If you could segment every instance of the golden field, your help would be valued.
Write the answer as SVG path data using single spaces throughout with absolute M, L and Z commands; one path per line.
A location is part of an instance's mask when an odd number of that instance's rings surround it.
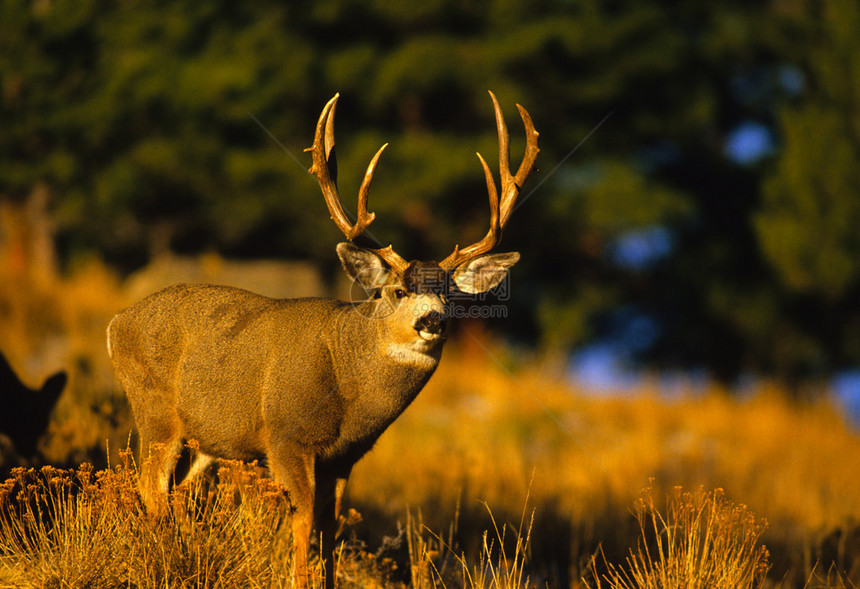
M 355 468 L 348 491 L 347 506 L 354 508 L 339 569 L 341 586 L 484 587 L 733 587 L 857 587 L 860 577 L 860 436 L 830 404 L 790 402 L 779 388 L 763 382 L 740 397 L 716 386 L 666 398 L 655 379 L 621 395 L 595 397 L 575 388 L 551 362 L 495 343 L 473 324 L 467 324 L 446 348 L 440 368 L 417 400 Z M 153 522 L 142 512 L 134 486 L 137 467 L 125 449 L 133 438 L 130 410 L 112 375 L 104 345 L 104 330 L 111 316 L 130 302 L 118 277 L 96 260 L 80 261 L 63 277 L 11 239 L 0 253 L 0 349 L 31 388 L 55 370 L 66 369 L 71 377 L 41 446 L 45 461 L 57 469 L 15 471 L 0 492 L 0 587 L 144 587 L 289 586 L 288 508 L 259 471 L 225 464 L 218 488 L 202 483 L 178 489 L 170 519 Z M 738 570 L 746 580 L 716 580 L 707 570 Z

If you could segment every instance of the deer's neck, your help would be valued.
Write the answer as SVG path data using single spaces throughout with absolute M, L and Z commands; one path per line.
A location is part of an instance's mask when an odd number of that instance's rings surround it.
M 346 410 L 344 427 L 347 437 L 351 437 L 384 430 L 415 398 L 434 372 L 441 356 L 442 344 L 438 345 L 430 354 L 416 352 L 393 344 L 385 327 L 385 322 L 369 313 L 372 309 L 359 309 L 349 306 L 343 308 L 336 319 L 336 326 L 328 332 L 335 334 L 329 346 L 333 357 L 338 390 L 345 402 Z
M 345 305 L 334 318 L 335 326 L 329 332 L 334 334 L 329 347 L 339 360 L 335 365 L 350 366 L 371 383 L 383 380 L 396 389 L 400 380 L 403 387 L 409 387 L 408 381 L 425 376 L 419 388 L 434 371 L 440 359 L 443 346 L 441 342 L 429 348 L 417 335 L 412 339 L 395 336 L 391 319 L 376 308 L 373 302 L 366 302 L 356 305 Z

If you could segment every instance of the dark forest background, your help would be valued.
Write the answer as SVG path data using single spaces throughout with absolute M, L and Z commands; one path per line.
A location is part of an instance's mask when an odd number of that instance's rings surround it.
M 860 366 L 860 7 L 855 0 L 683 2 L 630 1 L 304 1 L 284 3 L 5 0 L 0 6 L 0 199 L 16 203 L 47 194 L 61 261 L 66 270 L 95 255 L 125 274 L 141 267 L 161 252 L 218 252 L 228 257 L 305 259 L 336 273 L 334 246 L 341 236 L 329 218 L 314 178 L 306 173 L 315 121 L 328 98 L 340 91 L 337 125 L 340 189 L 346 205 L 352 208 L 363 169 L 381 143 L 391 142 L 380 163 L 370 198 L 376 235 L 408 258 L 441 259 L 458 243 L 480 239 L 488 224 L 486 189 L 475 150 L 496 167 L 497 142 L 488 88 L 496 93 L 507 116 L 516 163 L 525 140 L 514 103 L 527 107 L 540 134 L 539 170 L 526 185 L 502 247 L 524 253 L 513 277 L 509 318 L 495 325 L 512 342 L 561 356 L 595 341 L 617 341 L 627 360 L 647 368 L 703 371 L 728 383 L 749 374 L 776 378 L 795 390 Z

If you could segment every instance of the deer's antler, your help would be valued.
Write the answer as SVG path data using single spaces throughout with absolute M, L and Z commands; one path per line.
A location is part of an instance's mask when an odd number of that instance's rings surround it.
M 440 265 L 445 271 L 451 271 L 468 261 L 492 250 L 500 242 L 502 233 L 512 212 L 521 188 L 533 170 L 535 161 L 539 152 L 538 143 L 538 133 L 535 129 L 529 114 L 521 105 L 517 106 L 525 127 L 527 143 L 525 154 L 515 176 L 510 173 L 509 136 L 499 104 L 494 94 L 489 92 L 494 106 L 499 145 L 499 159 L 501 190 L 501 196 L 499 196 L 492 173 L 483 157 L 477 154 L 483 168 L 489 194 L 490 214 L 490 227 L 488 233 L 480 241 L 462 249 L 456 246 L 453 253 L 443 260 Z
M 335 107 L 340 94 L 336 94 L 325 106 L 317 123 L 313 145 L 305 150 L 312 153 L 313 164 L 309 171 L 317 178 L 333 221 L 344 234 L 349 241 L 354 242 L 360 238 L 361 242 L 356 244 L 377 254 L 400 276 L 406 270 L 408 263 L 389 246 L 385 247 L 364 234 L 366 230 L 375 218 L 375 214 L 367 210 L 368 193 L 379 158 L 388 144 L 384 144 L 375 155 L 368 166 L 359 190 L 357 218 L 355 224 L 351 223 L 344 210 L 338 192 L 336 182 L 336 164 L 334 130 Z

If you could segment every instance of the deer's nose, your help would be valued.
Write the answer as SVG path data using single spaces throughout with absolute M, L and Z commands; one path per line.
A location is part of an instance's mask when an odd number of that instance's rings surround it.
M 415 329 L 420 332 L 422 331 L 430 333 L 439 334 L 443 333 L 446 329 L 447 319 L 442 313 L 434 310 L 432 310 L 419 317 L 415 324 Z

